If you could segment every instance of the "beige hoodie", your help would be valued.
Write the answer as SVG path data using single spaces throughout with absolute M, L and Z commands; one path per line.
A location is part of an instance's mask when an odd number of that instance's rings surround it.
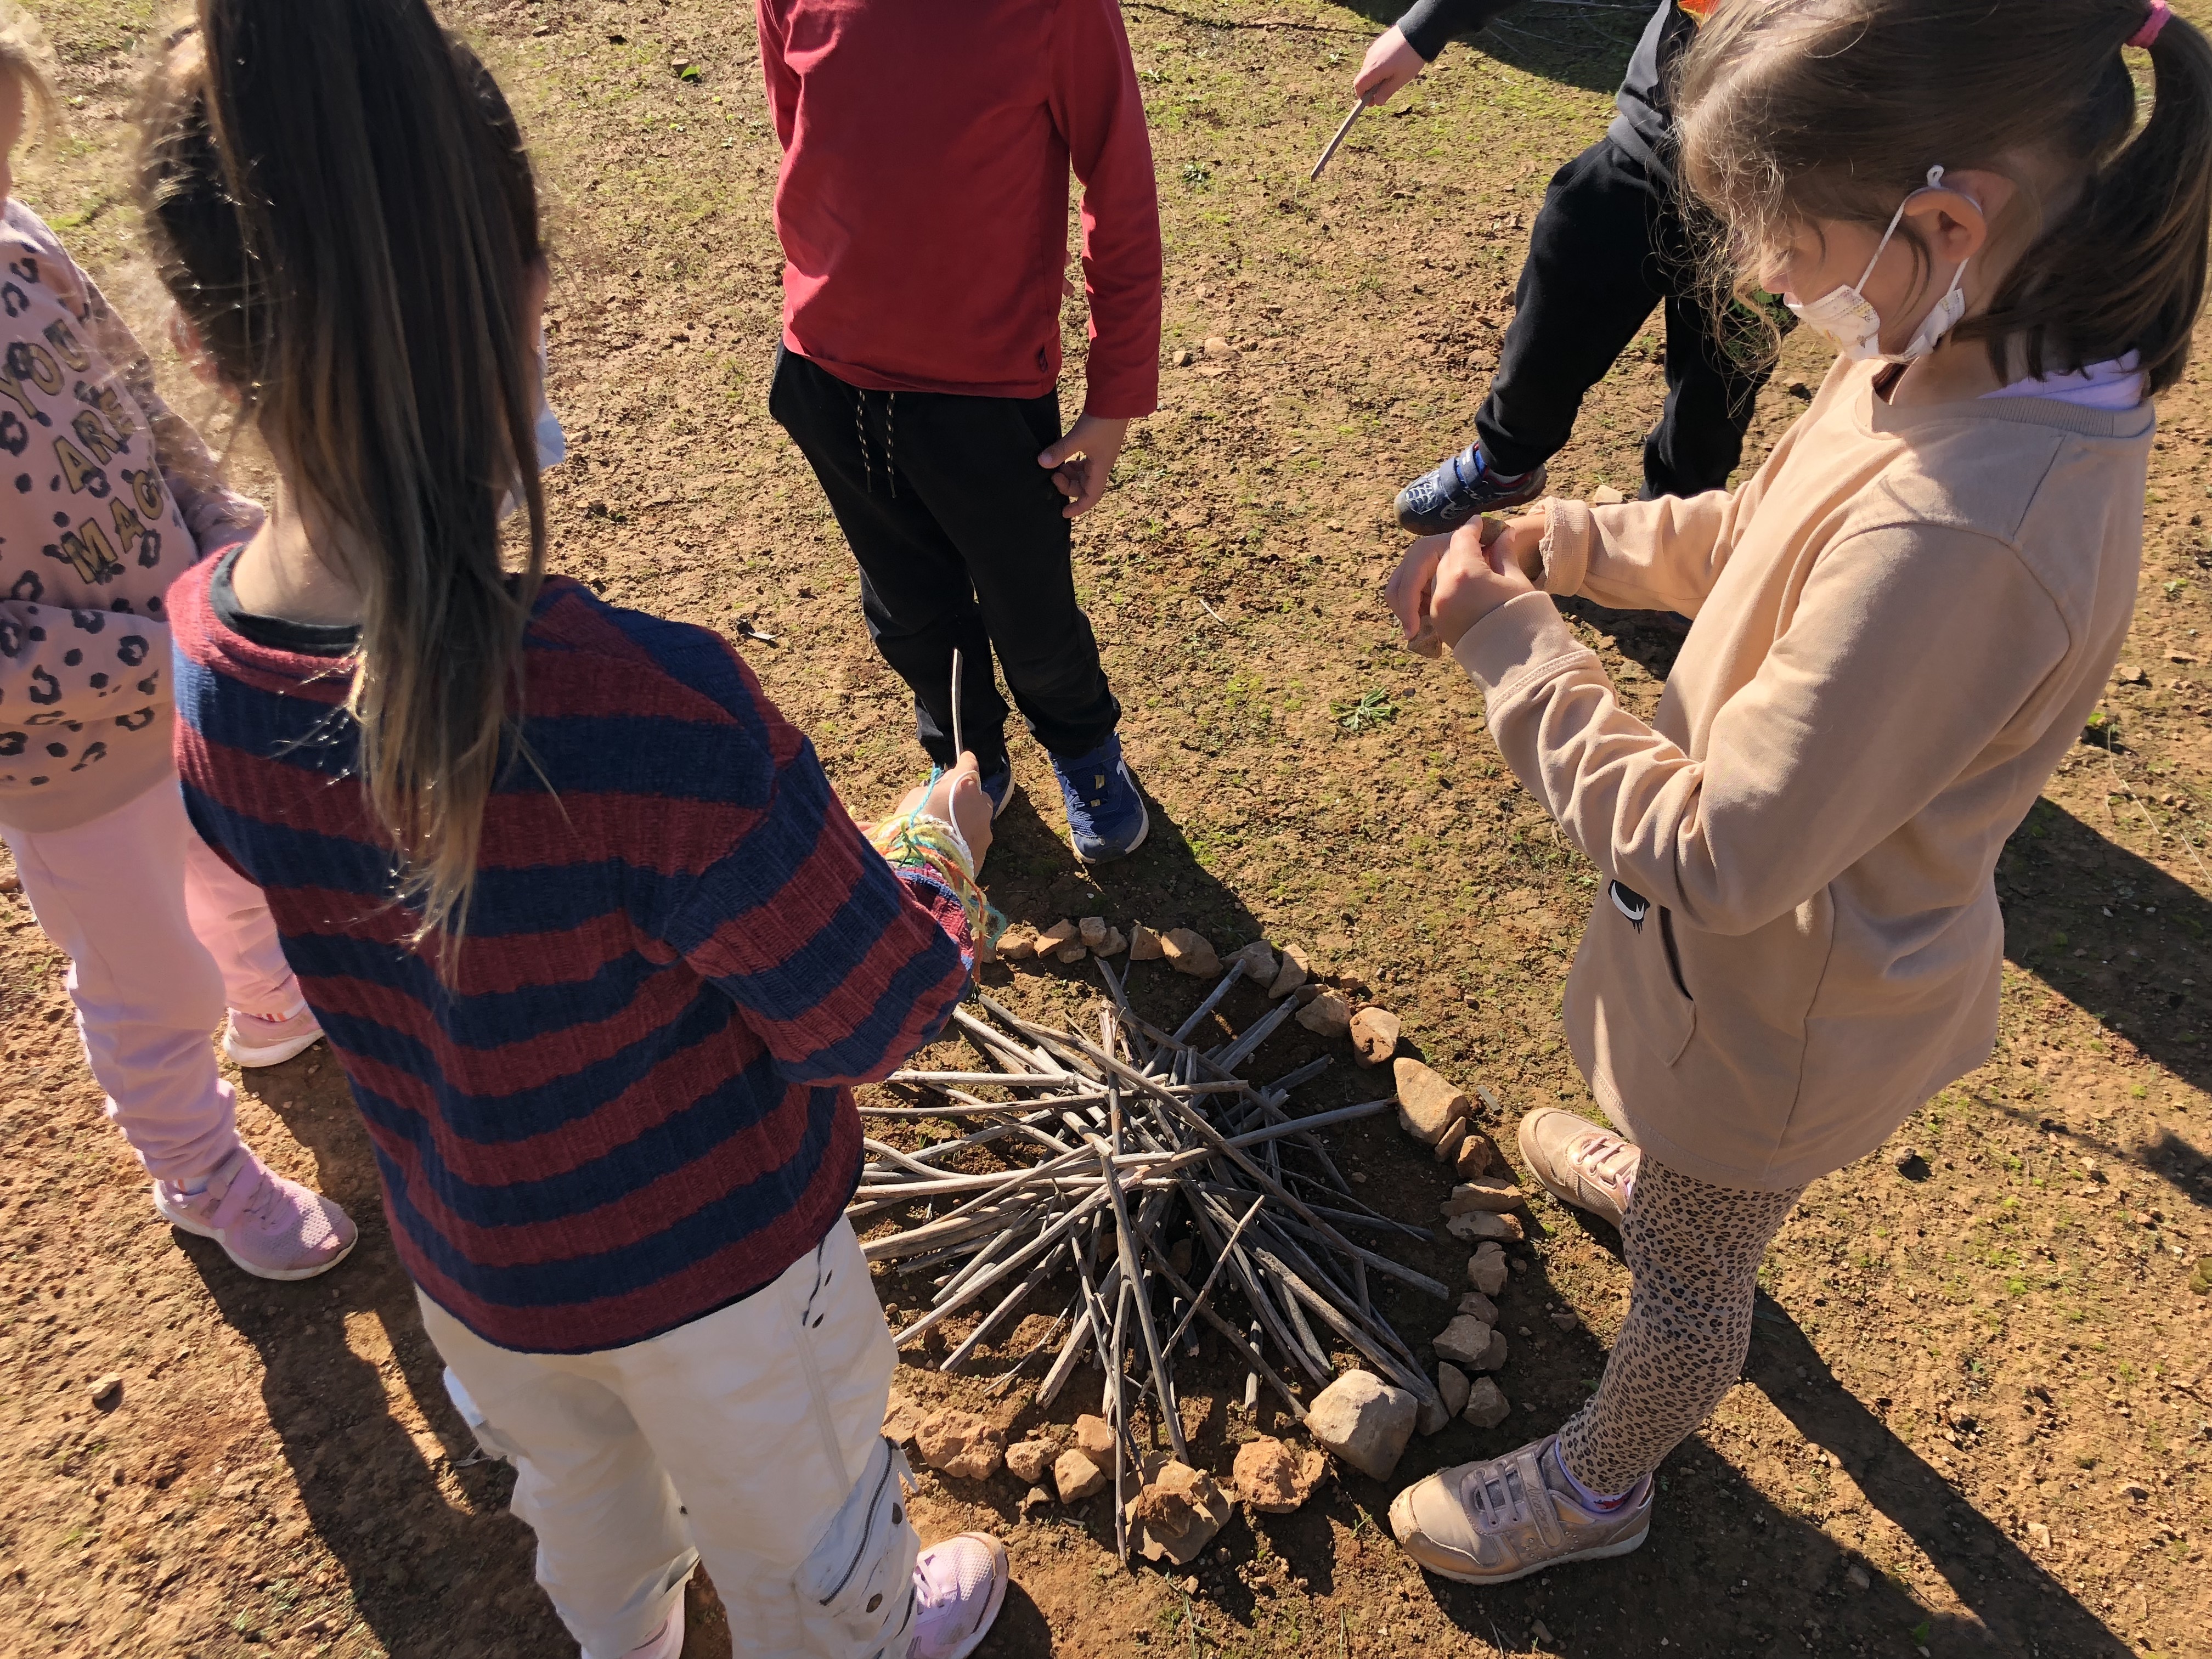
M 1597 901 L 1565 993 L 1566 1032 L 1600 1105 L 1669 1169 L 1717 1184 L 1774 1191 L 1801 1185 L 1873 1151 L 1917 1104 L 1990 1055 L 1996 1026 L 2002 927 L 1992 878 L 1996 858 L 2097 702 L 2127 630 L 2136 587 L 2152 406 L 2115 413 L 2028 398 L 1895 409 L 1873 394 L 1881 364 L 1839 364 L 1753 479 L 1738 491 L 1601 507 L 1550 501 L 1543 588 L 1616 608 L 1675 610 L 1695 619 L 1650 725 L 1622 708 L 1601 665 L 1541 592 L 1516 599 L 1468 630 L 1454 653 L 1486 690 L 1491 728 L 1507 761 L 1601 872 Z

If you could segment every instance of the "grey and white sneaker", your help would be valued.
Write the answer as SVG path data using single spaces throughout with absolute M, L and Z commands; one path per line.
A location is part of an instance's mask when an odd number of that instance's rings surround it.
M 1398 1494 L 1389 1514 L 1394 1533 L 1408 1554 L 1425 1570 L 1456 1582 L 1480 1584 L 1507 1583 L 1561 1563 L 1623 1555 L 1640 1547 L 1648 1534 L 1653 1508 L 1654 1480 L 1645 1474 L 1611 1511 L 1594 1513 L 1579 1500 L 1558 1460 L 1556 1432 L 1500 1457 L 1440 1470 Z
M 1539 1108 L 1521 1118 L 1517 1137 L 1522 1157 L 1537 1180 L 1559 1201 L 1600 1215 L 1618 1228 L 1623 1224 L 1641 1158 L 1640 1149 L 1621 1137 L 1573 1113 L 1557 1108 Z

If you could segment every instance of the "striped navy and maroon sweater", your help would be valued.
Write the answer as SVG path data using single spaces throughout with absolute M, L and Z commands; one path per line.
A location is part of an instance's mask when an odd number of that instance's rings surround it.
M 526 638 L 523 735 L 533 763 L 510 767 L 485 816 L 478 879 L 451 986 L 404 942 L 414 917 L 396 907 L 390 841 L 371 828 L 357 781 L 342 631 L 293 629 L 236 615 L 228 591 L 232 556 L 191 569 L 170 591 L 179 703 L 177 750 L 189 812 L 207 842 L 266 891 L 287 956 L 348 1075 L 379 1158 L 389 1221 L 404 1266 L 429 1297 L 488 1341 L 517 1350 L 573 1353 L 625 1345 L 682 1325 L 758 1289 L 816 1245 L 855 1189 L 862 1134 L 850 1087 L 884 1076 L 939 1032 L 966 984 L 972 950 L 957 903 L 927 876 L 893 874 L 836 799 L 810 744 L 766 699 L 745 663 L 713 632 L 607 605 L 573 580 L 547 581 Z

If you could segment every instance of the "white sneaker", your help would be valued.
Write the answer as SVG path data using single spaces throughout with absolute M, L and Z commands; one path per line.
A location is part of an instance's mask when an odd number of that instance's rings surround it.
M 1001 1540 L 985 1534 L 966 1533 L 922 1549 L 915 1568 L 915 1630 L 908 1659 L 964 1659 L 983 1641 L 1000 1610 L 1012 1575 L 1006 1551 Z
M 293 1013 L 281 1018 L 257 1016 L 230 1009 L 222 1041 L 225 1054 L 240 1067 L 255 1068 L 275 1066 L 295 1057 L 323 1037 L 324 1032 L 313 1012 L 303 1003 Z

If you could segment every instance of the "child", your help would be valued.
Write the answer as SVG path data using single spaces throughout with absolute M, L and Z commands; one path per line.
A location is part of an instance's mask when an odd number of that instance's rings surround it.
M 1127 855 L 1145 840 L 1149 813 L 1121 755 L 1117 704 L 1073 588 L 1071 523 L 1102 497 L 1130 421 L 1157 406 L 1162 255 L 1152 159 L 1130 49 L 1114 0 L 1017 0 L 1011 6 L 918 9 L 886 0 L 757 0 L 758 32 L 769 100 L 785 154 L 775 209 L 786 258 L 784 323 L 769 407 L 811 464 L 861 568 L 863 614 L 879 651 L 914 691 L 920 742 L 939 768 L 951 763 L 951 675 L 954 651 L 963 653 L 964 735 L 980 757 L 987 793 L 1002 809 L 1013 787 L 993 650 L 1017 706 L 1054 763 L 1078 857 L 1092 865 Z M 1063 435 L 1057 396 L 1070 165 L 1085 185 L 1082 255 L 1091 318 L 1084 413 Z
M 532 434 L 545 271 L 530 166 L 499 88 L 418 0 L 200 0 L 198 30 L 174 45 L 150 99 L 142 193 L 162 272 L 216 379 L 242 400 L 276 459 L 281 485 L 270 523 L 179 584 L 174 606 L 181 689 L 178 748 L 192 818 L 223 855 L 259 881 L 371 1131 L 393 1238 L 453 1385 L 486 1447 L 517 1466 L 515 1509 L 538 1533 L 539 1579 L 589 1659 L 672 1659 L 683 1645 L 682 1586 L 702 1558 L 727 1604 L 738 1652 L 949 1659 L 980 1642 L 1007 1587 L 1004 1547 L 971 1534 L 916 1554 L 896 1450 L 879 1432 L 896 1356 L 844 1206 L 858 1180 L 862 1135 L 850 1085 L 884 1075 L 939 1030 L 967 982 L 990 817 L 970 758 L 878 834 L 896 872 L 843 814 L 812 751 L 719 636 L 602 604 L 580 583 L 544 574 L 544 514 Z M 512 489 L 527 517 L 520 571 L 502 566 L 499 505 Z
M 353 1248 L 355 1225 L 337 1204 L 273 1172 L 239 1140 L 234 1089 L 219 1074 L 208 1036 L 230 1006 L 223 1046 L 240 1066 L 270 1066 L 297 1055 L 321 1036 L 283 957 L 262 896 L 203 846 L 186 820 L 173 769 L 167 589 L 204 550 L 244 538 L 261 520 L 258 507 L 222 489 L 199 437 L 161 403 L 140 346 L 42 222 L 14 198 L 7 158 L 22 137 L 29 103 L 53 106 L 27 20 L 9 6 L 0 11 L 0 189 L 9 193 L 0 240 L 5 373 L 0 374 L 0 827 L 40 926 L 70 960 L 67 981 L 91 1071 L 107 1095 L 106 1110 L 154 1179 L 154 1207 L 177 1228 L 216 1239 L 234 1262 L 258 1277 L 294 1280 L 327 1272 Z
M 1843 349 L 1812 406 L 1741 491 L 1597 508 L 1555 500 L 1482 546 L 1478 527 L 1416 544 L 1393 580 L 1393 605 L 1411 638 L 1427 627 L 1485 688 L 1492 730 L 1512 767 L 1598 866 L 1602 887 L 1565 995 L 1566 1030 L 1594 1092 L 1626 1139 L 1554 1109 L 1523 1118 L 1520 1145 L 1534 1174 L 1561 1198 L 1620 1221 L 1632 1282 L 1632 1307 L 1596 1395 L 1560 1430 L 1504 1456 L 1443 1471 L 1400 1494 L 1391 1520 L 1409 1553 L 1437 1574 L 1481 1583 L 1638 1547 L 1650 1524 L 1654 1470 L 1740 1375 L 1761 1254 L 1807 1184 L 1872 1151 L 1924 1099 L 1989 1057 L 1996 1027 L 2002 932 L 1993 865 L 2098 699 L 2130 623 L 2154 396 L 2179 380 L 2203 294 L 2212 210 L 2212 47 L 2158 0 L 2050 0 L 1997 13 L 1900 0 L 1831 0 L 1820 6 L 1724 6 L 1684 59 L 1679 109 L 1684 177 L 1723 221 L 1740 276 L 1782 295 Z M 1652 725 L 1630 715 L 1547 595 L 1579 592 L 1606 606 L 1675 608 L 1695 618 Z M 2141 131 L 2124 47 L 2148 47 L 2156 99 Z
M 1630 344 L 1657 306 L 1664 308 L 1666 399 L 1643 448 L 1644 495 L 1692 495 L 1723 487 L 1740 460 L 1746 431 L 1772 362 L 1723 334 L 1723 320 L 1741 337 L 1744 315 L 1726 307 L 1717 315 L 1685 225 L 1676 178 L 1670 85 L 1677 62 L 1715 0 L 1661 0 L 1632 55 L 1607 132 L 1553 176 L 1534 222 L 1495 378 L 1475 421 L 1477 441 L 1399 492 L 1395 507 L 1401 526 L 1417 533 L 1445 533 L 1480 514 L 1517 507 L 1542 495 L 1547 460 L 1568 442 L 1583 398 Z M 1451 36 L 1480 29 L 1516 0 L 1419 0 L 1372 44 L 1354 81 L 1354 93 L 1382 104 L 1435 59 Z

